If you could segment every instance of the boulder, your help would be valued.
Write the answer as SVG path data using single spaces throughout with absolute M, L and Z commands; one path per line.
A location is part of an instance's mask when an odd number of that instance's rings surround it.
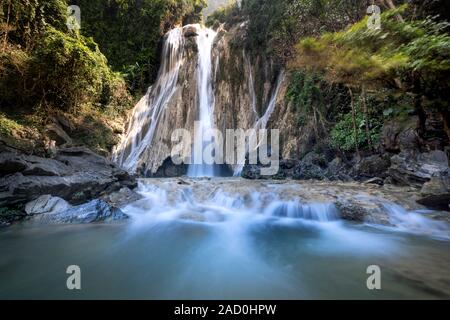
M 60 149 L 54 159 L 49 159 L 25 155 L 12 151 L 0 154 L 0 172 L 3 177 L 0 181 L 0 206 L 23 205 L 38 198 L 43 195 L 50 195 L 62 198 L 74 205 L 80 204 L 98 198 L 104 194 L 117 191 L 124 187 L 133 188 L 137 186 L 136 179 L 106 159 L 92 152 L 86 148 L 72 148 Z
M 67 210 L 71 208 L 71 205 L 67 203 L 64 199 L 56 197 L 52 197 L 51 195 L 43 195 L 35 200 L 30 202 L 25 205 L 25 211 L 28 215 L 49 214 L 54 214 L 62 212 Z
M 450 168 L 441 174 L 436 174 L 432 177 L 430 181 L 424 184 L 421 191 L 421 198 L 417 202 L 430 208 L 436 209 L 449 210 L 450 212 Z
M 341 218 L 348 221 L 357 222 L 364 222 L 383 225 L 391 225 L 389 214 L 386 211 L 380 204 L 372 203 L 369 201 L 360 201 L 356 199 L 347 199 L 345 200 L 341 200 L 335 203 L 340 213 Z
M 85 224 L 103 222 L 113 222 L 128 219 L 128 216 L 119 209 L 113 207 L 101 200 L 94 200 L 86 204 L 74 207 L 62 212 L 56 213 L 47 213 L 35 216 L 32 221 L 47 224 Z
M 171 158 L 169 158 L 164 161 L 162 165 L 160 166 L 155 174 L 150 174 L 150 177 L 155 178 L 173 178 L 180 177 L 186 175 L 188 170 L 188 166 L 184 164 L 178 165 L 174 164 Z M 141 173 L 145 176 L 146 174 L 145 172 Z
M 309 165 L 310 164 L 312 164 L 318 166 L 322 168 L 326 168 L 328 164 L 328 163 L 325 156 L 314 152 L 309 152 L 302 160 L 302 162 Z
M 442 151 L 433 151 L 428 153 L 416 154 L 413 152 L 404 151 L 398 155 L 393 156 L 391 159 L 391 166 L 388 171 L 388 175 L 392 180 L 394 182 L 401 185 L 409 185 L 421 188 L 426 182 L 430 181 L 434 175 L 438 175 L 445 171 L 449 168 L 446 154 Z
M 412 116 L 414 117 L 409 117 L 407 121 L 400 121 L 399 119 L 395 119 L 384 124 L 380 138 L 380 145 L 383 150 L 390 152 L 399 152 L 405 150 L 418 150 L 420 143 L 420 139 L 418 133 L 420 120 L 417 116 Z
M 319 166 L 311 163 L 306 163 L 302 161 L 296 168 L 293 175 L 293 179 L 298 180 L 322 180 L 326 179 L 324 170 Z
M 72 140 L 69 136 L 58 124 L 53 123 L 48 125 L 47 125 L 46 129 L 49 136 L 51 140 L 55 141 L 57 146 L 63 145 L 66 144 L 72 144 Z
M 184 37 L 188 38 L 193 37 L 199 36 L 198 35 L 197 30 L 195 26 L 191 25 L 184 27 L 183 32 Z
M 349 170 L 348 166 L 339 158 L 335 158 L 334 160 L 330 162 L 326 171 L 325 172 L 326 178 L 332 181 L 353 181 L 353 180 L 349 174 L 348 175 Z
M 257 165 L 245 165 L 242 171 L 242 172 L 241 176 L 245 179 L 253 180 L 257 180 L 262 178 L 261 173 L 261 168 Z
M 391 165 L 390 160 L 379 155 L 374 155 L 363 159 L 358 163 L 354 167 L 352 171 L 352 176 L 357 180 L 362 180 L 369 179 L 375 177 L 380 177 L 384 178 L 387 174 L 387 171 Z
M 114 207 L 120 208 L 137 201 L 141 199 L 142 198 L 140 195 L 126 187 L 125 187 L 116 192 L 113 193 L 103 197 L 102 199 L 110 205 Z

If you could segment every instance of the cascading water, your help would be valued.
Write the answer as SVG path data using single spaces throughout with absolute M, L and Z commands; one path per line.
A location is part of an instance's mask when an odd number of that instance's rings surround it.
M 267 108 L 263 116 L 259 117 L 256 111 L 256 101 L 253 107 L 256 114 L 257 120 L 254 125 L 252 129 L 257 130 L 262 130 L 266 129 L 270 119 L 275 109 L 280 89 L 285 77 L 283 69 L 278 76 L 278 77 L 275 89 L 271 97 Z M 240 176 L 244 167 L 244 164 L 238 164 L 234 171 L 234 176 Z M 255 94 L 254 93 L 254 86 L 251 82 L 250 87 L 252 88 L 251 95 Z M 249 76 L 252 83 L 253 81 L 253 77 L 252 75 Z M 246 149 L 248 153 L 248 146 L 247 144 Z M 251 74 L 251 68 L 250 71 Z M 256 99 L 257 98 L 251 98 Z
M 179 110 L 168 111 L 169 106 L 178 105 L 181 96 L 175 94 L 186 84 L 179 81 L 180 70 L 184 65 L 193 62 L 185 59 L 188 55 L 189 46 L 185 46 L 185 30 L 195 30 L 195 39 L 197 46 L 198 59 L 195 66 L 197 89 L 195 93 L 196 111 L 192 108 L 189 112 L 197 111 L 195 119 L 198 125 L 186 121 L 180 125 L 187 129 L 194 127 L 196 140 L 194 142 L 191 160 L 193 164 L 189 166 L 188 173 L 189 177 L 211 177 L 217 175 L 215 166 L 206 164 L 203 160 L 203 149 L 212 142 L 212 138 L 208 140 L 208 132 L 213 129 L 214 97 L 212 84 L 213 78 L 212 49 L 217 33 L 211 29 L 196 24 L 173 29 L 166 35 L 162 55 L 162 63 L 156 83 L 149 88 L 148 92 L 135 107 L 127 126 L 127 131 L 120 144 L 115 148 L 113 160 L 132 173 L 134 173 L 139 169 L 147 171 L 159 165 L 151 162 L 156 160 L 147 154 L 157 154 L 161 152 L 157 145 L 161 140 L 170 139 L 170 135 L 161 137 L 158 136 L 159 140 L 155 141 L 162 121 L 176 114 Z M 200 137 L 206 137 L 203 141 Z
M 194 148 L 192 156 L 193 164 L 189 165 L 188 176 L 193 177 L 211 177 L 215 176 L 215 169 L 214 165 L 209 165 L 204 162 L 203 155 L 204 147 L 212 143 L 212 138 L 207 137 L 209 130 L 213 129 L 214 95 L 212 85 L 213 66 L 212 63 L 212 49 L 217 33 L 211 29 L 203 28 L 198 28 L 197 44 L 198 48 L 198 67 L 197 71 L 198 93 L 199 125 L 196 129 L 196 141 L 194 141 Z
M 184 41 L 183 32 L 183 28 L 175 28 L 166 35 L 162 55 L 162 63 L 157 80 L 154 86 L 150 87 L 147 93 L 140 101 L 135 108 L 127 125 L 128 129 L 126 134 L 122 141 L 115 149 L 113 159 L 123 167 L 133 173 L 137 170 L 141 157 L 145 150 L 151 146 L 160 118 L 165 108 L 174 94 L 177 87 L 180 68 L 183 63 L 182 57 Z

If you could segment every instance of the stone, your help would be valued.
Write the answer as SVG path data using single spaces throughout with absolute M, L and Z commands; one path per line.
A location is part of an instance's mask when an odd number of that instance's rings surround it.
M 402 185 L 409 185 L 421 188 L 426 182 L 430 181 L 435 174 L 439 174 L 445 171 L 449 168 L 446 154 L 441 151 L 433 151 L 429 153 L 417 154 L 405 151 L 397 155 L 393 156 L 391 159 L 391 166 L 388 171 L 388 175 L 392 178 L 393 182 Z
M 298 180 L 324 180 L 325 178 L 324 170 L 319 166 L 314 164 L 309 163 L 301 162 L 296 168 L 294 172 L 293 179 Z
M 383 157 L 379 155 L 375 155 L 363 159 L 353 167 L 355 168 L 352 171 L 352 175 L 355 179 L 359 180 L 376 177 L 386 177 L 387 171 L 391 165 L 390 160 Z
M 104 197 L 102 199 L 110 205 L 114 207 L 121 208 L 126 206 L 127 205 L 142 199 L 142 196 L 126 187 L 125 187 L 116 192 L 115 192 Z
M 199 36 L 198 35 L 197 30 L 195 26 L 191 25 L 190 25 L 183 28 L 183 33 L 184 37 L 188 38 L 193 37 Z
M 325 176 L 331 181 L 347 181 L 345 182 L 353 181 L 352 177 L 348 174 L 349 170 L 344 162 L 339 158 L 335 158 L 334 160 L 329 163 L 328 167 L 325 172 Z
M 389 216 L 385 209 L 378 204 L 367 201 L 361 201 L 354 199 L 349 199 L 345 200 L 341 200 L 335 203 L 340 213 L 341 218 L 348 221 L 357 222 L 365 222 L 383 225 L 391 225 Z
M 72 140 L 69 136 L 58 124 L 53 123 L 46 126 L 46 129 L 50 139 L 55 141 L 57 146 L 63 145 L 66 144 L 72 144 Z
M 262 178 L 261 174 L 261 170 L 259 166 L 255 165 L 245 165 L 242 171 L 242 172 L 241 176 L 246 179 L 253 180 L 257 180 Z
M 450 169 L 443 173 L 434 175 L 429 182 L 425 183 L 420 193 L 421 197 L 417 202 L 430 208 L 446 210 L 450 211 Z
M 28 215 L 49 214 L 55 214 L 60 212 L 65 211 L 71 208 L 71 205 L 63 199 L 57 197 L 53 197 L 50 195 L 43 195 L 35 200 L 30 202 L 25 205 L 25 211 Z
M 105 194 L 117 191 L 124 187 L 132 189 L 137 186 L 136 179 L 105 158 L 98 155 L 86 148 L 68 148 L 60 149 L 54 159 L 43 158 L 21 154 L 17 152 L 0 153 L 0 164 L 5 164 L 5 167 L 1 166 L 0 172 L 3 177 L 0 181 L 0 206 L 23 205 L 38 198 L 43 195 L 50 195 L 62 198 L 75 206 L 100 197 Z
M 372 184 L 382 186 L 384 185 L 384 180 L 382 178 L 376 177 L 374 178 L 372 178 L 364 182 L 366 184 Z
M 33 221 L 45 224 L 86 224 L 104 222 L 111 222 L 125 220 L 129 217 L 119 209 L 113 207 L 101 200 L 94 200 L 89 203 L 74 207 L 62 212 L 56 213 L 49 213 L 38 215 L 33 218 Z
M 407 121 L 401 121 L 397 119 L 391 121 L 384 124 L 380 138 L 380 144 L 383 150 L 390 152 L 399 152 L 405 150 L 418 150 L 420 143 L 418 132 L 419 128 L 419 119 L 416 115 L 412 117 L 409 117 Z

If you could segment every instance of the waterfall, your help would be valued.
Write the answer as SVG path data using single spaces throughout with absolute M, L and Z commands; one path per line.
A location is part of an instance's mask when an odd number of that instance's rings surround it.
M 206 136 L 209 130 L 213 129 L 213 118 L 215 99 L 212 84 L 212 76 L 213 72 L 212 59 L 212 50 L 215 38 L 217 33 L 211 29 L 199 28 L 197 37 L 198 55 L 197 81 L 198 85 L 198 92 L 199 120 L 200 126 L 196 130 L 196 137 L 197 141 L 194 142 L 194 148 L 192 158 L 194 164 L 190 165 L 188 171 L 188 176 L 193 177 L 213 177 L 215 174 L 215 166 L 205 164 L 202 157 L 205 146 L 212 143 L 212 138 L 208 139 Z M 198 142 L 199 137 L 203 137 L 205 133 L 205 138 Z
M 259 130 L 266 129 L 269 121 L 275 109 L 278 97 L 279 91 L 284 80 L 285 76 L 283 69 L 278 77 L 276 86 L 264 115 L 261 117 L 257 116 L 257 120 L 252 129 Z M 240 176 L 244 167 L 243 163 L 235 167 L 234 176 Z M 249 151 L 247 145 L 247 152 Z M 255 109 L 256 111 L 256 106 Z
M 255 117 L 259 118 L 259 114 L 257 110 L 257 101 L 254 82 L 253 73 L 253 67 L 250 60 L 249 56 L 246 53 L 244 49 L 243 51 L 243 59 L 244 61 L 247 65 L 249 71 L 248 83 L 250 98 L 251 98 L 252 110 L 255 116 Z
M 134 173 L 137 169 L 140 158 L 144 152 L 152 143 L 159 120 L 165 108 L 171 99 L 176 90 L 178 81 L 179 72 L 183 62 L 182 56 L 184 44 L 183 28 L 175 28 L 166 35 L 162 55 L 162 62 L 157 80 L 154 86 L 150 87 L 147 93 L 136 106 L 127 125 L 128 129 L 126 134 L 122 141 L 114 151 L 113 160 L 127 170 Z

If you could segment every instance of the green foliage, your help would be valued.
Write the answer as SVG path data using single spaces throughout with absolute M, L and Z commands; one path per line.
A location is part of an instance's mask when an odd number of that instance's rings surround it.
M 371 30 L 367 28 L 367 18 L 352 26 L 344 31 L 335 33 L 328 33 L 317 39 L 309 38 L 302 40 L 297 47 L 298 51 L 298 57 L 293 65 L 322 70 L 330 81 L 343 83 L 352 86 L 363 84 L 367 86 L 379 87 L 381 85 L 389 85 L 397 78 L 402 79 L 407 83 L 414 74 L 419 74 L 428 86 L 448 86 L 449 82 L 450 60 L 450 36 L 444 30 L 450 25 L 446 22 L 436 22 L 430 19 L 420 20 L 406 20 L 402 22 L 397 19 L 397 15 L 403 12 L 407 7 L 403 6 L 397 10 L 389 10 L 382 14 L 382 30 Z
M 361 103 L 361 99 L 359 99 L 356 105 L 356 113 L 355 117 L 356 123 L 356 136 L 353 124 L 353 117 L 351 112 L 344 115 L 341 118 L 333 128 L 330 133 L 331 145 L 344 151 L 353 151 L 357 148 L 362 149 L 369 147 L 369 138 L 366 133 L 366 118 L 361 110 L 362 108 Z M 371 140 L 375 145 L 379 142 L 383 121 L 383 116 L 371 114 L 369 118 L 369 135 Z
M 223 23 L 231 25 L 241 20 L 241 12 L 238 4 L 235 0 L 229 2 L 229 4 L 218 9 L 208 16 L 206 23 L 206 26 L 211 27 L 215 26 L 219 23 Z
M 267 53 L 276 55 L 279 58 L 285 60 L 292 56 L 294 44 L 302 37 L 310 35 L 317 35 L 325 31 L 336 31 L 341 29 L 349 23 L 357 21 L 361 16 L 364 11 L 366 4 L 365 0 L 348 1 L 332 0 L 319 0 L 315 1 L 307 0 L 242 0 L 242 6 L 243 14 L 249 18 L 249 35 L 250 47 L 255 50 L 267 49 Z
M 324 110 L 324 104 L 322 92 L 320 86 L 320 79 L 316 74 L 298 71 L 292 73 L 288 89 L 285 96 L 292 102 L 296 109 L 297 119 L 299 127 L 305 123 L 305 115 L 311 114 L 314 108 L 320 111 Z
M 72 3 L 79 5 L 82 11 L 82 27 L 81 31 L 83 35 L 94 38 L 107 58 L 114 70 L 123 73 L 131 91 L 139 95 L 147 90 L 148 86 L 155 80 L 159 67 L 159 53 L 161 37 L 170 29 L 177 25 L 200 21 L 200 14 L 205 4 L 204 0 L 113 0 L 109 1 L 99 0 L 77 0 Z
M 38 45 L 30 62 L 30 68 L 31 78 L 35 85 L 35 89 L 32 95 L 31 99 L 38 99 L 41 92 L 44 92 L 44 99 L 46 104 L 56 106 L 64 110 L 74 110 L 82 104 L 90 102 L 98 102 L 110 72 L 106 59 L 100 52 L 96 44 L 90 39 L 85 38 L 81 36 L 75 37 L 56 30 L 50 27 Z

